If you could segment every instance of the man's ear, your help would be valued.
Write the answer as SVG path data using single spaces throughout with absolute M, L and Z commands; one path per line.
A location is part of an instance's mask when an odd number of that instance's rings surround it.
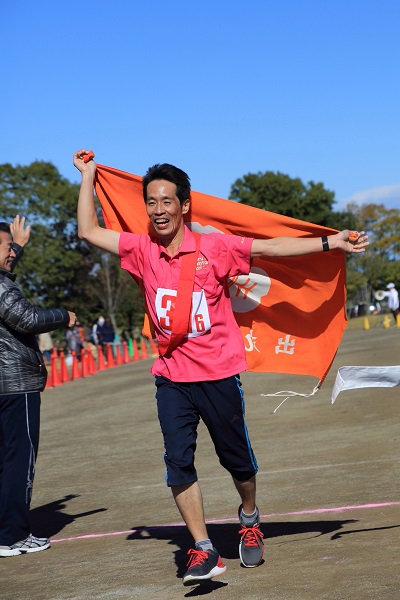
M 190 206 L 190 199 L 186 199 L 182 205 L 182 214 L 186 214 L 189 210 Z

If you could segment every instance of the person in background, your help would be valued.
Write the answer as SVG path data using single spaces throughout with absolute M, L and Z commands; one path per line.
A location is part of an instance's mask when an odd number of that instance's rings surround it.
M 109 317 L 104 318 L 100 317 L 98 322 L 97 333 L 99 343 L 102 348 L 104 356 L 107 357 L 107 344 L 113 344 L 115 337 L 115 331 L 113 326 Z M 102 320 L 100 323 L 100 318 Z
M 42 355 L 38 346 L 37 335 L 66 326 L 72 326 L 76 320 L 76 314 L 63 308 L 40 309 L 28 302 L 15 282 L 16 276 L 10 272 L 17 259 L 13 244 L 11 231 L 16 231 L 23 221 L 14 221 L 8 228 L 0 223 L 0 443 L 0 557 L 7 557 L 46 550 L 51 544 L 47 538 L 36 537 L 31 531 L 29 515 L 35 467 L 39 443 L 40 413 L 41 392 L 46 386 L 47 372 Z
M 39 348 L 43 355 L 47 364 L 50 364 L 51 358 L 51 353 L 54 346 L 52 338 L 50 332 L 44 332 L 39 334 L 38 338 Z
M 125 329 L 121 331 L 121 341 L 124 342 L 128 343 L 131 338 L 132 340 L 132 334 L 131 330 Z
M 386 287 L 388 291 L 384 293 L 388 300 L 388 307 L 391 311 L 393 315 L 396 325 L 397 319 L 399 312 L 399 295 L 394 283 L 390 282 Z
M 90 336 L 90 328 L 85 325 L 82 321 L 77 321 L 77 326 L 79 333 L 80 338 L 82 343 L 82 347 L 85 348 Z
M 72 327 L 66 329 L 65 334 L 65 338 L 67 345 L 69 354 L 75 353 L 79 362 L 81 359 L 81 352 L 83 345 L 78 326 L 76 321 Z
M 97 320 L 93 322 L 91 328 L 89 336 L 89 341 L 97 347 L 99 344 L 99 340 L 97 330 L 100 323 L 104 324 L 104 316 L 100 315 Z

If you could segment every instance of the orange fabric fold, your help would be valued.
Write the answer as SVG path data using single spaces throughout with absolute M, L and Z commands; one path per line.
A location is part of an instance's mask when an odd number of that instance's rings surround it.
M 322 383 L 334 358 L 347 323 L 345 308 L 345 254 L 337 250 L 299 257 L 260 259 L 253 260 L 251 274 L 232 279 L 229 283 L 229 291 L 235 316 L 242 332 L 249 370 L 253 371 L 316 376 Z M 218 232 L 263 239 L 281 236 L 304 237 L 329 235 L 337 231 L 327 228 L 197 192 L 191 191 L 191 209 L 184 219 L 192 231 L 200 233 Z M 101 205 L 106 226 L 115 230 L 154 235 L 145 210 L 142 192 L 142 178 L 107 166 L 97 165 L 95 190 Z

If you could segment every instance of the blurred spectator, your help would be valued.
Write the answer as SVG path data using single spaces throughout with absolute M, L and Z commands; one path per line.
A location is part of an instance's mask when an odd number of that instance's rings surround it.
M 127 344 L 132 337 L 132 333 L 131 330 L 125 329 L 121 332 L 121 341 L 123 342 L 127 342 Z
M 115 336 L 115 331 L 110 319 L 108 317 L 104 319 L 101 316 L 98 321 L 97 331 L 98 341 L 99 345 L 102 347 L 104 355 L 106 356 L 107 344 L 113 344 Z M 102 319 L 102 322 L 99 320 Z
M 358 316 L 365 316 L 366 314 L 366 304 L 365 306 L 364 302 L 360 302 L 358 306 Z
M 76 324 L 78 329 L 80 338 L 82 343 L 82 346 L 85 347 L 90 335 L 90 329 L 81 322 L 79 321 L 78 320 Z
M 52 338 L 50 332 L 39 333 L 38 338 L 39 348 L 42 353 L 44 357 L 46 362 L 49 364 L 51 360 L 51 352 L 53 348 L 53 343 Z
M 105 322 L 104 318 L 101 314 L 98 318 L 92 325 L 89 337 L 89 341 L 97 346 L 99 345 L 98 328 L 99 326 L 103 326 Z
M 394 283 L 391 282 L 386 286 L 389 291 L 384 293 L 388 300 L 388 306 L 392 313 L 396 324 L 397 316 L 399 313 L 399 295 Z
M 66 330 L 65 337 L 67 344 L 70 355 L 74 350 L 79 361 L 80 360 L 81 350 L 83 345 L 77 325 L 75 325 L 71 328 Z

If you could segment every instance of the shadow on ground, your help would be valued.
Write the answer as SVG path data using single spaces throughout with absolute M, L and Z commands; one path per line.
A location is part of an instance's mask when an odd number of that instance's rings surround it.
M 301 536 L 298 541 L 304 540 L 304 534 L 310 538 L 333 534 L 331 539 L 335 539 L 344 533 L 343 527 L 348 524 L 359 522 L 355 520 L 340 520 L 328 521 L 318 520 L 320 521 L 296 522 L 275 522 L 259 525 L 266 539 L 277 538 L 288 536 Z M 133 527 L 133 533 L 128 536 L 127 540 L 140 540 L 144 541 L 154 539 L 166 541 L 178 549 L 174 551 L 178 578 L 182 577 L 186 570 L 187 560 L 186 552 L 193 544 L 192 539 L 185 526 L 171 526 L 145 527 L 142 526 Z M 207 528 L 209 535 L 221 556 L 226 559 L 239 559 L 238 547 L 239 539 L 238 532 L 241 527 L 237 524 L 208 524 Z M 287 543 L 296 543 L 296 539 L 290 539 Z M 356 529 L 351 533 L 357 533 Z
M 82 513 L 70 514 L 63 512 L 68 502 L 80 496 L 73 494 L 69 494 L 59 499 L 44 505 L 32 509 L 30 513 L 30 518 L 33 532 L 43 537 L 52 537 L 64 529 L 68 525 L 78 519 L 92 515 L 99 512 L 103 512 L 107 510 L 106 508 L 100 508 Z

